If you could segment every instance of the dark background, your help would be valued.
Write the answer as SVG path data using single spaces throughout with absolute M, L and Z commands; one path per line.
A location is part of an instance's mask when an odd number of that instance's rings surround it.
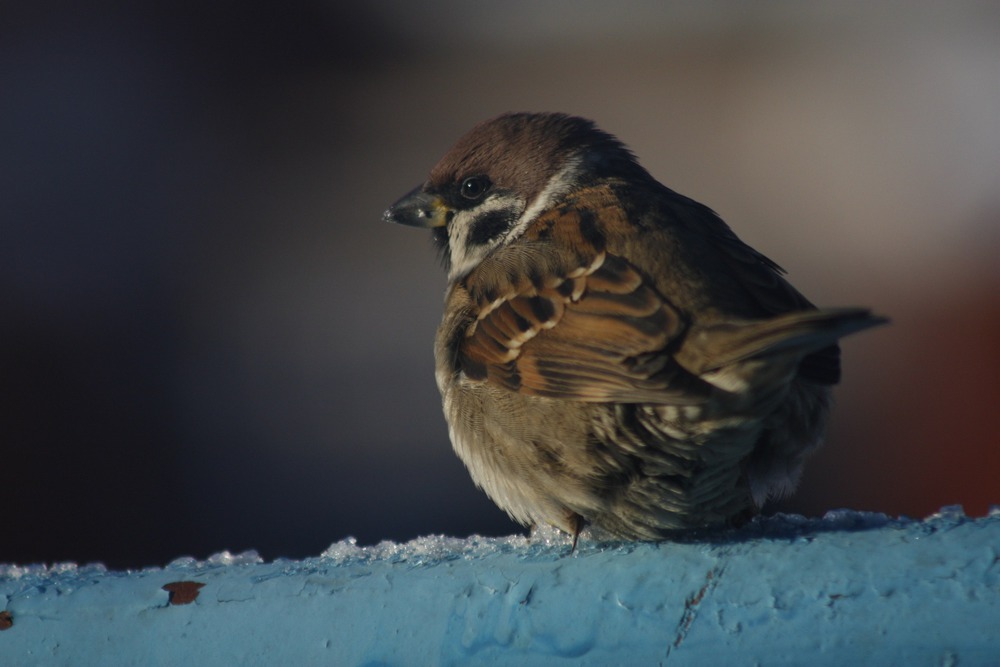
M 117 568 L 165 563 L 178 556 L 257 548 L 265 558 L 311 556 L 350 534 L 364 544 L 428 534 L 508 534 L 516 529 L 474 486 L 451 451 L 433 380 L 431 346 L 445 281 L 424 233 L 381 223 L 380 211 L 415 184 L 459 135 L 481 119 L 509 110 L 561 110 L 590 117 L 629 144 L 658 179 L 716 209 L 743 238 L 789 269 L 793 283 L 822 305 L 868 305 L 893 318 L 893 326 L 845 342 L 845 378 L 827 447 L 811 462 L 798 495 L 774 509 L 817 515 L 840 506 L 920 517 L 954 502 L 979 515 L 1000 500 L 1000 450 L 995 423 L 1000 401 L 1000 23 L 996 3 L 747 3 L 575 2 L 379 2 L 362 3 L 147 2 L 111 4 L 5 3 L 0 11 L 0 562 L 102 561 Z

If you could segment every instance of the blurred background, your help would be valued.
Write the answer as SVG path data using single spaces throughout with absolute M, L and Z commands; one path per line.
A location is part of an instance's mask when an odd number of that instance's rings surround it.
M 793 283 L 819 305 L 867 305 L 893 318 L 892 326 L 851 338 L 843 345 L 845 375 L 826 448 L 812 460 L 797 496 L 770 509 L 816 515 L 841 507 L 920 517 L 959 502 L 974 516 L 1000 501 L 1000 450 L 995 419 L 1000 400 L 1000 12 L 996 2 L 623 2 L 493 2 L 377 0 L 363 3 L 153 2 L 138 3 L 6 2 L 0 13 L 0 562 L 100 561 L 117 568 L 164 564 L 179 556 L 257 548 L 265 558 L 305 557 L 351 534 L 364 544 L 434 533 L 502 535 L 518 530 L 471 482 L 450 447 L 433 378 L 432 342 L 446 282 L 425 233 L 381 223 L 381 210 L 420 181 L 452 142 L 479 120 L 510 110 L 560 110 L 589 117 L 630 145 L 658 180 L 716 209 L 742 237 L 786 268 Z

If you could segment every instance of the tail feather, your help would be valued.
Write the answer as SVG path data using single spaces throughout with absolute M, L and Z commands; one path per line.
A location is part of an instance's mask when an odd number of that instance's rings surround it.
M 730 331 L 716 337 L 715 368 L 751 358 L 757 358 L 794 350 L 806 353 L 820 350 L 833 344 L 842 337 L 885 323 L 887 319 L 874 316 L 865 308 L 844 308 L 797 312 L 773 318 L 765 321 L 734 325 Z
M 835 347 L 839 338 L 889 322 L 886 318 L 874 315 L 866 308 L 841 308 L 793 312 L 769 319 L 716 325 L 694 330 L 684 344 L 677 357 L 682 366 L 700 376 L 710 375 L 745 362 L 776 358 L 784 358 L 797 365 L 807 356 Z M 825 373 L 834 378 L 837 374 Z

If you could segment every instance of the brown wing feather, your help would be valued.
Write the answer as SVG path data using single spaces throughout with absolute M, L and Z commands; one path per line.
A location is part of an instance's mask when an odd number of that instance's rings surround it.
M 698 400 L 697 392 L 691 393 L 691 384 L 700 382 L 683 371 L 669 355 L 669 347 L 687 327 L 681 316 L 627 261 L 604 251 L 598 235 L 588 229 L 589 245 L 575 244 L 571 252 L 561 256 L 550 255 L 557 243 L 525 248 L 484 263 L 466 282 L 476 317 L 459 347 L 459 362 L 470 378 L 492 382 L 511 390 L 526 394 L 585 401 L 650 402 Z M 541 229 L 565 231 L 568 225 L 594 224 L 590 217 L 573 210 L 553 213 L 538 222 Z M 533 280 L 516 280 L 514 276 L 530 275 L 528 271 L 511 271 L 511 263 L 523 257 L 537 263 L 545 253 L 546 274 Z

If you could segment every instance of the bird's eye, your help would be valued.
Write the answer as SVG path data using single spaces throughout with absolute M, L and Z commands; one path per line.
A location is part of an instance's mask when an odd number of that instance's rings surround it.
M 461 196 L 469 200 L 477 200 L 483 197 L 489 188 L 490 184 L 489 179 L 484 176 L 474 176 L 465 179 L 461 182 L 459 189 Z

